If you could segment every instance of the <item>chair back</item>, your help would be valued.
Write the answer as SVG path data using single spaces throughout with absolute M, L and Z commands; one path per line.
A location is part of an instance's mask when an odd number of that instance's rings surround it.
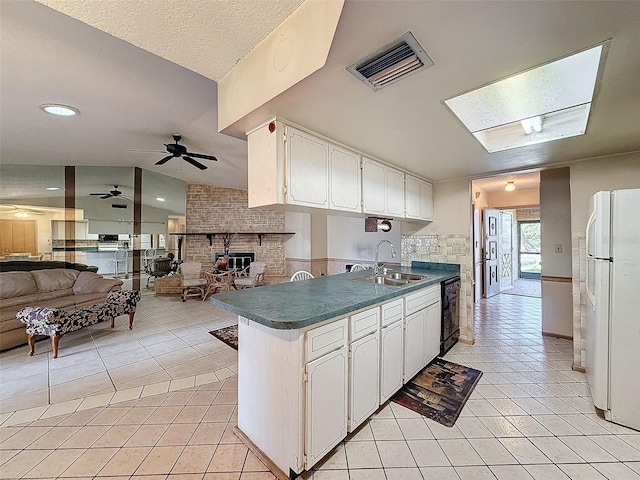
M 310 272 L 302 270 L 295 272 L 292 276 L 290 280 L 291 282 L 309 279 L 315 278 L 314 277 Z
M 195 279 L 200 278 L 202 262 L 184 262 L 179 266 L 180 275 L 183 280 Z
M 350 272 L 365 270 L 365 267 L 361 264 L 353 264 L 350 269 Z
M 117 249 L 114 255 L 115 261 L 121 262 L 119 261 L 126 261 L 128 257 L 128 251 L 124 249 Z
M 259 275 L 263 275 L 266 269 L 266 263 L 262 262 L 251 262 L 249 268 L 249 276 L 254 278 L 258 276 Z

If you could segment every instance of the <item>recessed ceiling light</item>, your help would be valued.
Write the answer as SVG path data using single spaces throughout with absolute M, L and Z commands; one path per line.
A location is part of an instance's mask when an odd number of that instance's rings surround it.
M 165 200 L 164 198 L 158 197 L 155 199 L 160 202 L 164 202 Z
M 74 116 L 80 114 L 79 110 L 69 106 L 58 104 L 44 104 L 39 106 L 41 109 L 50 114 L 60 116 Z
M 449 108 L 485 148 L 489 153 L 585 134 L 591 105 L 598 80 L 601 74 L 610 40 L 596 46 L 517 74 L 445 101 Z
M 61 189 L 58 187 L 46 187 L 46 190 L 51 191 L 56 191 Z

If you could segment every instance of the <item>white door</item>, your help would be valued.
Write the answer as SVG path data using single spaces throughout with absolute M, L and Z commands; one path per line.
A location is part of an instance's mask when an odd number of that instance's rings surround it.
M 363 158 L 362 163 L 362 186 L 363 208 L 363 213 L 378 214 L 385 214 L 386 205 L 385 180 L 385 169 L 383 165 L 367 158 Z
M 426 308 L 426 321 L 425 338 L 426 356 L 425 363 L 428 363 L 439 355 L 440 351 L 441 337 L 441 326 L 442 320 L 441 303 L 438 302 Z
M 330 183 L 329 192 L 331 209 L 356 212 L 361 212 L 361 185 L 360 156 L 354 152 L 342 148 L 334 145 L 329 145 L 329 161 Z
M 418 373 L 425 366 L 426 350 L 424 340 L 425 336 L 426 310 L 423 309 L 406 317 L 405 322 L 404 341 L 404 383 L 406 383 Z
M 309 468 L 325 455 L 347 435 L 347 409 L 348 405 L 347 382 L 347 347 L 345 346 L 306 364 L 306 374 L 307 378 L 306 389 L 305 469 Z
M 368 335 L 350 345 L 349 366 L 349 420 L 348 429 L 351 433 L 379 407 L 379 339 L 378 330 L 374 334 Z
M 328 198 L 329 173 L 328 162 L 328 143 L 311 135 L 291 127 L 287 127 L 286 148 L 286 156 L 288 180 L 287 185 L 287 203 L 327 209 L 329 205 Z
M 602 410 L 609 409 L 608 394 L 609 370 L 609 306 L 610 262 L 606 260 L 587 258 L 586 284 L 587 296 L 588 297 L 585 354 L 587 376 L 594 405 Z
M 401 320 L 381 328 L 380 332 L 381 344 L 380 369 L 380 405 L 387 401 L 392 395 L 402 387 L 403 381 L 403 322 Z
M 499 246 L 499 254 L 500 290 L 503 290 L 513 285 L 513 240 L 512 236 L 513 228 L 513 213 L 501 211 L 500 214 L 500 224 L 499 235 L 500 239 Z
M 498 269 L 499 211 L 495 209 L 484 208 L 484 226 L 485 240 L 484 244 L 485 252 L 484 259 L 485 297 L 488 298 L 500 292 Z

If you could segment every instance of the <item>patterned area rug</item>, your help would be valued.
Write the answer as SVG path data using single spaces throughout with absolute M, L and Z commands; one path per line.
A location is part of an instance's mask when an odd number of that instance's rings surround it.
M 437 358 L 402 388 L 391 400 L 444 425 L 450 427 L 454 425 L 465 404 L 482 375 L 481 371 Z
M 231 347 L 237 350 L 238 348 L 238 325 L 231 325 L 233 326 L 226 327 L 216 330 L 208 332 Z

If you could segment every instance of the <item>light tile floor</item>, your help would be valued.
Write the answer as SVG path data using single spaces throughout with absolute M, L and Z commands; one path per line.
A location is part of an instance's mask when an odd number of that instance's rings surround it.
M 485 373 L 454 427 L 447 428 L 394 403 L 387 404 L 303 478 L 316 480 L 510 479 L 640 479 L 640 433 L 605 421 L 593 409 L 584 375 L 571 370 L 571 341 L 540 336 L 540 299 L 500 294 L 480 304 L 476 310 L 476 345 L 456 345 L 446 358 L 480 369 Z M 273 479 L 272 473 L 231 433 L 236 421 L 237 376 L 214 380 L 196 386 L 197 375 L 192 385 L 176 383 L 174 391 L 158 382 L 152 391 L 141 385 L 125 390 L 131 398 L 101 406 L 83 405 L 89 398 L 100 404 L 100 397 L 85 398 L 42 407 L 36 421 L 11 422 L 11 418 L 24 419 L 20 411 L 0 417 L 0 478 L 23 478 L 250 479 Z M 167 310 L 182 314 L 187 320 L 203 311 L 192 302 L 182 306 L 167 299 L 150 299 L 142 306 L 164 319 Z M 213 307 L 204 306 L 207 315 L 219 315 Z M 233 353 L 225 345 L 219 352 Z

